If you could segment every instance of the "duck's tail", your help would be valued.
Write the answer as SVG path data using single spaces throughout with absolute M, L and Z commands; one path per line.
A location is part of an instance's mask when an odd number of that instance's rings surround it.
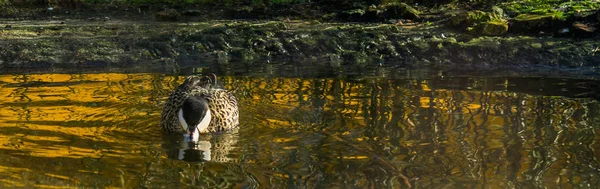
M 218 80 L 216 74 L 212 73 L 208 75 L 204 75 L 206 76 L 202 77 L 201 84 L 200 86 L 207 89 L 222 89 L 223 87 L 223 83 L 219 81 Z

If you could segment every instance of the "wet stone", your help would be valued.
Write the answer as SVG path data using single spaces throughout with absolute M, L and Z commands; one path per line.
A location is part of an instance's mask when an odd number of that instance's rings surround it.
M 155 16 L 156 20 L 161 21 L 177 21 L 179 20 L 181 15 L 177 10 L 173 9 L 169 9 L 167 10 L 161 11 L 155 14 Z

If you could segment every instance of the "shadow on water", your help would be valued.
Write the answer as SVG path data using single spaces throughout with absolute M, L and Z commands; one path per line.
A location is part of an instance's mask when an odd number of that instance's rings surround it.
M 407 73 L 374 69 L 357 74 L 322 72 L 315 77 L 303 69 L 286 76 L 278 71 L 220 78 L 226 88 L 234 92 L 240 102 L 241 124 L 240 131 L 203 135 L 201 145 L 190 146 L 179 136 L 163 136 L 158 125 L 162 103 L 173 88 L 183 81 L 183 76 L 139 73 L 39 74 L 0 75 L 0 185 L 8 187 L 51 187 L 56 186 L 79 187 L 175 188 L 194 186 L 236 188 L 259 186 L 328 188 L 335 187 L 388 188 L 408 187 L 433 188 L 445 187 L 512 188 L 574 187 L 593 188 L 600 186 L 599 144 L 600 106 L 597 99 L 597 81 L 580 79 L 500 77 L 445 77 L 436 75 L 420 78 Z

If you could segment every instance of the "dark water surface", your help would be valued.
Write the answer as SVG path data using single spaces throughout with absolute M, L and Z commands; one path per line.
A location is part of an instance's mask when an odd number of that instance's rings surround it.
M 241 129 L 236 133 L 225 133 L 203 136 L 203 151 L 184 150 L 176 137 L 163 136 L 158 125 L 162 102 L 183 77 L 149 74 L 94 73 L 90 74 L 50 74 L 0 75 L 0 186 L 32 188 L 74 187 L 179 188 L 194 187 L 216 188 L 272 187 L 277 188 L 406 188 L 408 184 L 417 188 L 559 188 L 595 188 L 599 187 L 600 108 L 593 82 L 584 80 L 526 78 L 471 78 L 467 77 L 420 79 L 399 79 L 389 76 L 340 77 L 335 76 L 319 77 L 225 76 L 220 79 L 240 99 Z

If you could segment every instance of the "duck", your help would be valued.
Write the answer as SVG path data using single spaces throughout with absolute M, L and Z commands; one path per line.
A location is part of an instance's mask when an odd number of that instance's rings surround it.
M 238 105 L 236 97 L 217 83 L 217 76 L 213 74 L 213 77 L 192 75 L 187 77 L 182 84 L 177 87 L 169 96 L 163 107 L 160 124 L 164 132 L 168 134 L 178 133 L 183 134 L 186 140 L 191 142 L 198 141 L 200 134 L 220 132 L 239 128 L 239 116 Z

